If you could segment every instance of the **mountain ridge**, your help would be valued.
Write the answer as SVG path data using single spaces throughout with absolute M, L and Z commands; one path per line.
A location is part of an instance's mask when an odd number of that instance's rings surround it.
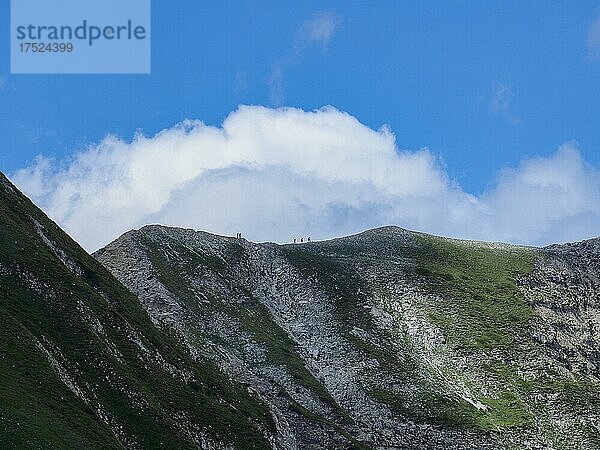
M 553 243 L 541 246 L 526 244 L 518 244 L 500 241 L 461 238 L 434 234 L 422 231 L 413 230 L 395 225 L 383 225 L 376 227 L 367 229 L 354 233 L 330 238 L 311 240 L 311 242 L 296 242 L 252 241 L 245 237 L 240 238 L 251 243 L 263 245 L 271 244 L 280 246 L 293 245 L 298 245 L 314 243 L 335 241 L 353 238 L 371 234 L 383 233 L 387 231 L 402 234 L 407 234 L 442 239 L 459 243 L 495 247 L 493 246 L 535 249 L 548 249 L 556 247 L 589 243 L 600 243 L 600 236 L 574 241 L 569 241 L 561 243 Z M 190 227 L 177 226 L 154 223 L 150 223 L 137 228 L 133 228 L 123 233 L 105 246 L 91 253 L 92 255 L 108 245 L 118 240 L 125 235 L 132 233 L 154 228 L 164 228 L 183 231 L 191 231 L 217 237 L 236 239 L 240 239 L 233 236 L 204 230 L 200 230 Z

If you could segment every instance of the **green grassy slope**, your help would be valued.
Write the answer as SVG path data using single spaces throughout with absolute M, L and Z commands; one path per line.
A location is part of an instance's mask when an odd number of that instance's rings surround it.
M 265 435 L 274 431 L 274 425 L 268 409 L 244 388 L 231 382 L 213 364 L 192 360 L 174 338 L 156 329 L 135 298 L 100 265 L 63 232 L 0 174 L 0 441 L 8 446 L 25 447 L 117 448 L 134 444 L 147 448 L 195 448 L 202 434 L 215 441 L 234 444 L 239 448 L 269 448 Z M 39 230 L 56 250 L 45 244 Z M 77 268 L 71 271 L 60 259 Z

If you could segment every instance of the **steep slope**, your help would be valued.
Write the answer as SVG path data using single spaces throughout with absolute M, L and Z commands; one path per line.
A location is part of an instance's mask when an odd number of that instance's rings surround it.
M 271 448 L 277 446 L 276 425 L 267 406 L 244 386 L 230 381 L 212 362 L 193 359 L 168 330 L 158 331 L 135 297 L 19 192 L 4 176 L 0 174 L 0 440 L 3 448 L 199 448 Z
M 157 326 L 174 332 L 196 358 L 209 358 L 239 382 L 250 386 L 269 404 L 289 448 L 582 448 L 599 448 L 600 386 L 598 379 L 599 320 L 598 241 L 540 249 L 444 239 L 387 227 L 336 240 L 293 245 L 260 244 L 183 229 L 149 226 L 127 233 L 94 255 L 121 281 L 137 295 Z

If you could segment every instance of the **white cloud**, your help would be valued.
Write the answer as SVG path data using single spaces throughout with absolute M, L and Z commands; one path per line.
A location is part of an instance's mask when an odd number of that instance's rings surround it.
M 249 239 L 285 242 L 297 237 L 310 235 L 314 239 L 338 236 L 381 225 L 394 224 L 428 232 L 458 237 L 537 244 L 580 239 L 600 234 L 600 172 L 583 161 L 574 143 L 566 144 L 551 156 L 524 160 L 518 168 L 502 170 L 493 188 L 480 196 L 469 195 L 454 183 L 430 150 L 399 151 L 393 133 L 385 127 L 379 130 L 370 129 L 348 114 L 329 107 L 310 112 L 289 108 L 272 109 L 254 106 L 243 106 L 230 114 L 221 127 L 208 126 L 198 121 L 188 121 L 150 137 L 138 135 L 129 144 L 110 136 L 59 165 L 41 157 L 31 166 L 13 174 L 12 178 L 20 188 L 89 250 L 94 250 L 129 229 L 151 223 L 191 227 L 229 235 L 242 231 Z
M 562 242 L 590 237 L 600 236 L 600 171 L 584 162 L 575 144 L 571 142 L 561 146 L 557 152 L 546 158 L 539 157 L 523 161 L 517 169 L 505 169 L 500 175 L 494 188 L 482 197 L 482 201 L 491 214 L 491 218 L 486 225 L 489 229 L 483 236 L 497 236 L 502 240 L 515 242 L 538 243 Z

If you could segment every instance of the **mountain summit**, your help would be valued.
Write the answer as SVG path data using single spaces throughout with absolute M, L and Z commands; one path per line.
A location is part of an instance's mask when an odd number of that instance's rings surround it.
M 0 174 L 0 333 L 0 439 L 6 446 L 44 448 L 138 448 L 409 449 L 600 448 L 600 240 L 538 248 L 445 239 L 389 226 L 330 241 L 285 245 L 263 244 L 186 229 L 150 226 L 128 232 L 90 257 Z

